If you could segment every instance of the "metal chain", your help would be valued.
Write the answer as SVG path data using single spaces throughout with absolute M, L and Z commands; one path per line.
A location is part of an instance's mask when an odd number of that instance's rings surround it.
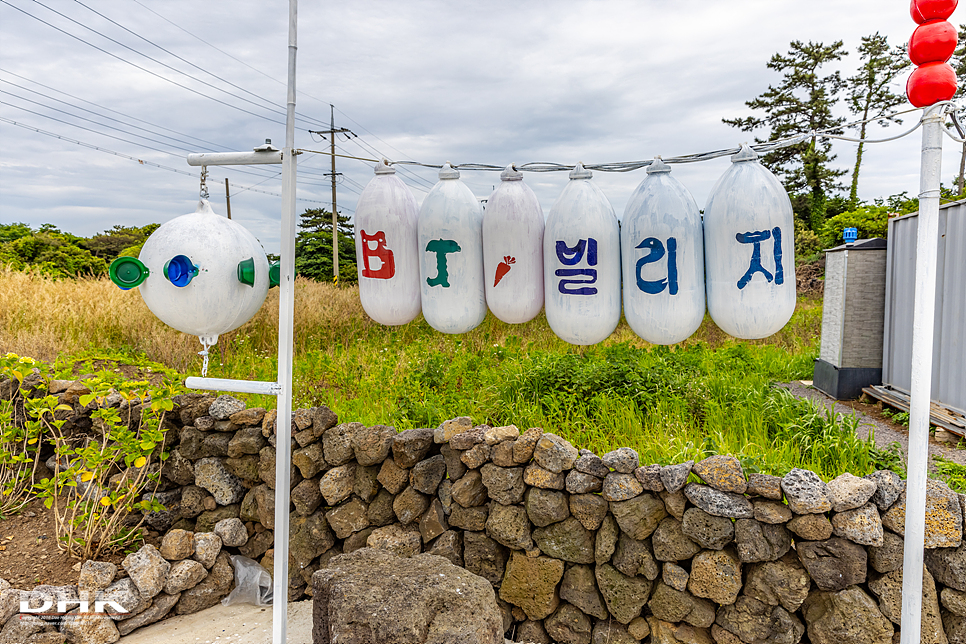
M 209 198 L 209 194 L 208 189 L 206 184 L 206 180 L 208 176 L 208 171 L 207 166 L 202 166 L 200 177 L 200 198 L 206 200 Z

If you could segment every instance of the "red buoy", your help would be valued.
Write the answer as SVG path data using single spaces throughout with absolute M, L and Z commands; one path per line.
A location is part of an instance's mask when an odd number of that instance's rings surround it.
M 916 66 L 931 62 L 947 62 L 953 54 L 957 45 L 958 37 L 955 27 L 945 20 L 934 20 L 920 24 L 913 33 L 909 42 L 909 58 Z
M 957 86 L 955 73 L 951 66 L 944 62 L 930 62 L 919 67 L 909 76 L 906 87 L 907 96 L 911 104 L 919 108 L 929 106 L 942 101 L 950 100 L 955 93 Z
M 945 20 L 951 16 L 958 4 L 958 0 L 911 0 L 910 8 L 910 12 L 913 19 L 917 24 L 921 24 L 930 20 Z

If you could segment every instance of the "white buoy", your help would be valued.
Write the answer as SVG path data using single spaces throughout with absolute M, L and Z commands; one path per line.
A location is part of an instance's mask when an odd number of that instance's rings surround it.
M 241 225 L 213 212 L 207 200 L 201 200 L 196 212 L 178 217 L 162 225 L 145 241 L 138 259 L 149 272 L 139 287 L 144 302 L 153 313 L 166 324 L 182 332 L 209 340 L 206 344 L 215 344 L 217 336 L 237 328 L 253 317 L 263 303 L 269 288 L 269 266 L 265 253 L 257 239 Z
M 395 170 L 384 161 L 375 167 L 375 175 L 366 186 L 359 199 L 355 214 L 355 244 L 361 303 L 366 313 L 378 323 L 392 326 L 405 324 L 417 318 L 421 310 L 420 302 L 419 258 L 417 224 L 418 216 L 416 200 L 409 188 L 395 175 Z
M 501 173 L 501 184 L 489 197 L 483 218 L 483 250 L 486 303 L 492 313 L 503 322 L 514 324 L 528 322 L 538 315 L 544 303 L 543 245 L 544 225 L 543 211 L 535 194 L 522 180 L 523 174 L 510 165 Z
M 668 345 L 683 341 L 695 332 L 702 322 L 705 310 L 704 245 L 701 217 L 697 206 L 689 191 L 670 174 L 670 167 L 658 158 L 647 169 L 647 176 L 630 196 L 621 223 L 621 244 L 624 315 L 629 325 L 638 336 L 654 344 Z
M 470 190 L 459 178 L 460 173 L 447 162 L 439 172 L 439 181 L 424 199 L 418 218 L 418 246 L 420 254 L 420 279 L 422 311 L 427 322 L 438 331 L 451 334 L 466 333 L 480 324 L 486 316 L 484 288 L 482 227 L 483 213 L 480 203 Z
M 570 344 L 589 345 L 601 342 L 613 333 L 619 323 L 621 311 L 621 266 L 619 225 L 612 207 L 603 192 L 591 181 L 592 173 L 579 163 L 570 174 L 570 180 L 550 210 L 544 233 L 544 279 L 546 314 L 549 325 L 557 336 Z
M 738 153 L 732 156 L 732 165 L 719 180 L 713 189 L 704 211 L 706 281 L 709 313 L 716 324 L 728 334 L 741 339 L 760 339 L 776 333 L 788 322 L 794 311 L 796 300 L 793 211 L 787 193 L 777 178 L 757 161 L 758 155 L 744 144 Z

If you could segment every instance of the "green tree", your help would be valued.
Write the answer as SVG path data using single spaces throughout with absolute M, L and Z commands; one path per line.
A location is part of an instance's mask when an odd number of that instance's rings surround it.
M 320 281 L 332 281 L 334 277 L 332 255 L 332 213 L 323 209 L 308 209 L 300 215 L 299 231 L 296 238 L 295 267 L 297 275 Z M 355 261 L 355 249 L 353 228 L 348 217 L 340 214 L 338 218 L 339 246 L 339 265 L 340 281 L 353 282 L 357 280 Z
M 958 38 L 960 45 L 955 51 L 949 63 L 955 71 L 958 81 L 957 91 L 953 98 L 962 98 L 966 93 L 966 25 L 960 24 L 958 31 Z M 962 146 L 960 167 L 956 182 L 958 190 L 958 194 L 961 198 L 964 194 L 964 175 L 966 175 L 966 142 Z M 959 134 L 961 138 L 966 138 L 966 132 L 960 130 Z
M 42 224 L 40 229 L 4 242 L 0 243 L 0 263 L 10 266 L 16 270 L 33 269 L 54 277 L 74 277 L 84 275 L 100 275 L 107 272 L 107 263 L 79 245 L 84 239 L 71 234 L 62 232 L 51 224 Z M 18 230 L 18 236 L 23 230 Z
M 747 106 L 764 115 L 722 120 L 727 124 L 749 132 L 764 128 L 770 130 L 766 139 L 755 138 L 756 142 L 774 141 L 818 130 L 840 133 L 846 119 L 832 115 L 832 111 L 845 85 L 838 71 L 822 75 L 822 66 L 841 60 L 846 54 L 841 40 L 828 45 L 820 43 L 792 41 L 787 55 L 775 53 L 766 67 L 782 74 L 782 81 L 776 86 L 769 85 L 768 89 L 756 98 L 746 102 Z M 813 138 L 809 140 L 765 154 L 761 161 L 781 178 L 792 199 L 796 215 L 805 220 L 812 232 L 819 232 L 827 216 L 829 194 L 840 188 L 836 180 L 847 171 L 834 169 L 829 165 L 836 157 L 832 154 L 830 140 Z
M 901 123 L 900 119 L 887 117 L 887 113 L 897 106 L 904 103 L 906 99 L 904 95 L 893 91 L 892 84 L 898 75 L 908 68 L 910 64 L 905 47 L 899 46 L 890 49 L 887 38 L 877 32 L 870 36 L 863 37 L 857 52 L 862 63 L 858 73 L 846 79 L 847 103 L 850 111 L 861 118 L 861 122 L 858 126 L 859 138 L 865 139 L 868 123 L 871 119 L 884 127 L 892 123 Z M 859 142 L 851 182 L 849 197 L 849 206 L 853 209 L 858 206 L 857 194 L 859 173 L 864 149 L 864 142 Z
M 132 250 L 139 250 L 149 235 L 158 228 L 160 224 L 150 224 L 143 227 L 115 225 L 111 229 L 80 242 L 80 246 L 88 250 L 94 255 L 109 262 L 121 255 L 136 255 Z

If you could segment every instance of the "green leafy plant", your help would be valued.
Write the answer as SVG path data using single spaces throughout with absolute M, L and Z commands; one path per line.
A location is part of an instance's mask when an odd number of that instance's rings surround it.
M 933 458 L 933 464 L 936 471 L 937 477 L 944 481 L 953 490 L 959 493 L 966 494 L 966 466 L 947 459 L 937 454 Z

